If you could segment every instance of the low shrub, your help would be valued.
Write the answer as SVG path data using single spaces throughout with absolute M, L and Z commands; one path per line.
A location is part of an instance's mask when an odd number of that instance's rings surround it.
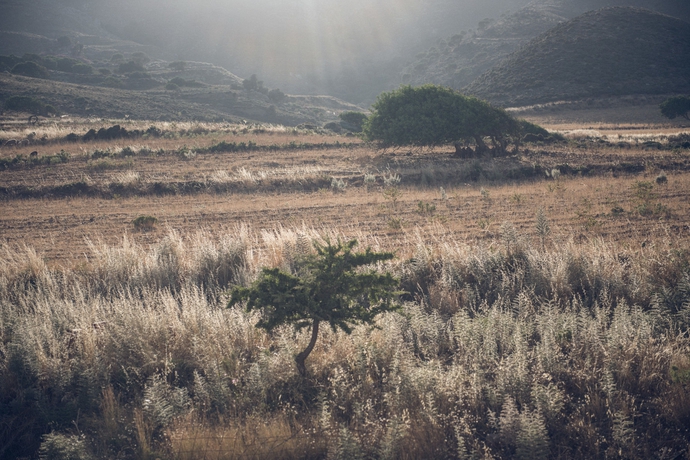
M 133 61 L 128 61 L 119 64 L 117 70 L 118 73 L 122 74 L 126 74 L 134 72 L 145 72 L 144 66 L 140 63 Z
M 5 109 L 23 112 L 27 112 L 33 114 L 47 116 L 51 113 L 57 113 L 54 107 L 45 104 L 40 100 L 30 96 L 12 96 L 5 101 Z
M 341 125 L 343 128 L 353 132 L 361 132 L 363 128 L 364 123 L 367 119 L 367 115 L 363 113 L 359 112 L 351 111 L 339 113 L 339 117 L 342 122 Z
M 36 63 L 32 61 L 18 63 L 12 68 L 11 73 L 35 78 L 40 78 L 45 79 L 49 77 L 49 73 L 47 69 L 43 66 Z
M 159 220 L 154 217 L 146 215 L 142 215 L 133 220 L 132 223 L 136 231 L 145 232 L 154 230 Z

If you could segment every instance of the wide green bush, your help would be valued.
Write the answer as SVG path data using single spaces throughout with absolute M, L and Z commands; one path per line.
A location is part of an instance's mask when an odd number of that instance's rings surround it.
M 481 153 L 488 149 L 484 139 L 490 138 L 495 151 L 505 152 L 507 145 L 517 139 L 521 131 L 519 123 L 504 111 L 476 98 L 465 96 L 449 88 L 435 85 L 426 85 L 419 87 L 403 86 L 396 90 L 381 94 L 372 107 L 372 114 L 364 125 L 364 133 L 369 140 L 376 141 L 385 146 L 403 145 L 422 146 L 432 146 L 455 144 L 459 152 L 471 144 L 476 146 L 475 151 Z

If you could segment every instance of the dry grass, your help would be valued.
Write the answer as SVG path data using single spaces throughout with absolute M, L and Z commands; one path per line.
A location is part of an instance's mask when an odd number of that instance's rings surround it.
M 189 160 L 170 155 L 102 159 L 118 166 L 97 168 L 84 158 L 55 165 L 0 171 L 3 186 L 51 187 L 79 179 L 105 188 L 115 184 L 137 190 L 155 181 L 233 184 L 232 190 L 156 196 L 5 198 L 0 208 L 0 401 L 6 409 L 0 424 L 0 456 L 33 456 L 40 446 L 77 447 L 83 458 L 197 458 L 220 459 L 258 458 L 401 459 L 432 458 L 677 458 L 686 455 L 689 423 L 690 233 L 687 204 L 689 174 L 661 152 L 584 149 L 569 145 L 517 158 L 463 162 L 449 157 L 448 152 L 375 151 L 365 147 L 197 155 Z M 357 238 L 363 247 L 395 251 L 397 260 L 385 267 L 401 279 L 403 313 L 380 316 L 377 329 L 358 327 L 350 335 L 325 329 L 307 363 L 310 378 L 301 380 L 292 359 L 310 338 L 287 327 L 268 334 L 254 327 L 258 313 L 224 308 L 229 285 L 250 283 L 262 267 L 290 268 L 295 256 L 314 239 Z M 551 171 L 566 163 L 612 165 L 621 159 L 646 163 L 640 173 L 557 174 Z M 501 179 L 499 173 L 537 159 L 551 176 Z M 144 214 L 159 219 L 154 231 L 134 234 L 133 219 Z M 456 181 L 477 166 L 484 171 L 473 181 Z M 349 184 L 338 194 L 330 186 L 332 176 Z M 668 165 L 666 182 L 657 184 L 658 164 Z M 399 174 L 398 185 L 384 185 L 384 178 Z M 363 181 L 365 172 L 377 176 L 374 184 Z
M 71 156 L 68 162 L 0 172 L 2 186 L 17 190 L 47 190 L 45 199 L 4 199 L 0 229 L 6 243 L 29 243 L 51 260 L 77 260 L 85 251 L 84 238 L 100 238 L 114 245 L 138 215 L 151 215 L 159 219 L 162 234 L 167 227 L 183 232 L 200 227 L 216 233 L 240 220 L 258 228 L 304 225 L 319 228 L 342 228 L 379 235 L 408 234 L 418 228 L 426 235 L 449 235 L 469 241 L 495 237 L 504 221 L 510 221 L 523 233 L 533 235 L 536 210 L 541 207 L 553 225 L 556 240 L 599 236 L 632 244 L 665 239 L 665 234 L 686 235 L 688 177 L 683 166 L 688 160 L 674 152 L 604 147 L 594 143 L 586 148 L 568 145 L 534 149 L 518 158 L 469 162 L 453 159 L 444 150 L 428 152 L 376 151 L 364 145 L 345 149 L 290 150 L 274 152 L 201 153 L 190 159 L 174 154 L 178 149 L 206 147 L 220 142 L 254 142 L 258 145 L 299 143 L 311 144 L 334 143 L 345 138 L 320 136 L 279 127 L 250 128 L 264 132 L 232 133 L 238 126 L 206 124 L 176 124 L 173 138 L 71 144 L 51 147 L 53 153 L 65 148 Z M 537 164 L 546 174 L 564 168 L 590 167 L 592 177 L 562 175 L 556 180 L 541 175 L 506 181 L 503 173 Z M 637 211 L 641 204 L 634 187 L 638 181 L 652 182 L 663 169 L 669 175 L 667 184 L 654 187 L 652 205 L 661 205 L 658 211 L 642 217 Z M 51 199 L 50 195 L 76 183 L 108 195 L 104 198 L 69 195 L 63 199 Z M 148 193 L 156 183 L 173 188 L 192 186 L 203 190 L 199 194 L 159 195 Z M 394 203 L 385 191 L 384 178 L 396 174 L 402 178 Z M 334 194 L 330 189 L 332 176 L 341 179 L 348 185 L 343 193 Z M 112 151 L 112 158 L 86 159 L 95 150 Z M 122 158 L 114 154 L 128 146 L 136 155 Z M 135 237 L 153 243 L 161 234 L 151 233 Z M 647 129 L 644 139 L 657 139 L 661 131 Z M 374 175 L 376 183 L 364 183 L 366 174 Z M 628 163 L 642 173 L 626 173 Z M 8 153 L 32 147 L 2 149 Z M 161 129 L 172 129 L 173 124 L 159 124 Z M 163 154 L 140 154 L 146 150 Z

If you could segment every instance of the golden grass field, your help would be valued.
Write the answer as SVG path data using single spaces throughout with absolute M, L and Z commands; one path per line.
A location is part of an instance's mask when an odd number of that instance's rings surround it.
M 0 236 L 8 245 L 32 245 L 50 261 L 71 264 L 84 259 L 88 240 L 117 244 L 125 234 L 140 242 L 153 242 L 172 229 L 184 233 L 202 229 L 217 233 L 241 223 L 257 231 L 283 227 L 338 228 L 345 233 L 374 235 L 391 244 L 418 234 L 430 239 L 450 235 L 461 241 L 484 240 L 499 236 L 502 223 L 510 222 L 526 235 L 534 235 L 535 212 L 541 207 L 560 240 L 600 237 L 632 246 L 665 240 L 686 240 L 689 231 L 688 208 L 690 151 L 649 150 L 635 145 L 646 140 L 661 140 L 684 130 L 675 127 L 603 126 L 558 125 L 553 127 L 573 139 L 568 145 L 534 147 L 511 158 L 461 160 L 452 157 L 450 148 L 379 150 L 352 137 L 322 135 L 279 127 L 251 128 L 233 126 L 165 123 L 161 128 L 171 133 L 170 137 L 70 143 L 57 140 L 68 132 L 84 133 L 92 125 L 84 124 L 38 128 L 37 137 L 46 137 L 46 145 L 11 146 L 0 149 L 0 157 L 25 156 L 36 150 L 39 156 L 68 152 L 69 162 L 0 171 L 0 186 L 37 189 L 79 181 L 104 186 L 115 183 L 126 187 L 155 182 L 178 184 L 188 182 L 225 184 L 225 191 L 155 195 L 68 196 L 29 198 L 6 197 L 0 201 Z M 303 150 L 200 153 L 189 159 L 174 152 L 206 148 L 221 141 L 254 143 L 258 146 L 301 144 L 326 146 Z M 500 170 L 538 165 L 547 172 L 562 165 L 591 167 L 591 173 L 502 179 Z M 642 215 L 635 210 L 643 204 L 636 187 L 639 182 L 654 183 L 648 202 L 662 211 Z M 583 149 L 575 141 L 587 137 L 629 142 L 632 148 L 602 147 L 595 143 Z M 140 215 L 151 215 L 159 220 L 153 231 L 137 232 L 131 222 Z M 382 178 L 397 175 L 402 179 L 390 195 Z M 28 132 L 9 128 L 3 138 L 20 138 Z M 342 179 L 347 186 L 340 192 L 330 187 L 333 177 Z M 658 186 L 654 179 L 664 170 L 669 181 Z M 638 165 L 634 173 L 619 170 L 621 164 Z M 111 157 L 91 159 L 96 151 L 110 152 Z M 375 174 L 376 183 L 364 184 L 364 174 Z M 470 181 L 465 177 L 468 166 L 478 170 Z M 124 157 L 117 153 L 128 147 L 136 154 Z
M 65 136 L 120 123 L 130 131 L 152 125 L 128 120 L 60 122 L 28 127 L 17 121 L 3 123 L 0 138 L 16 140 L 0 148 L 0 458 L 152 459 L 496 459 L 684 458 L 690 451 L 690 208 L 690 149 L 682 146 L 690 131 L 676 126 L 577 124 L 547 126 L 565 136 L 565 142 L 525 144 L 513 156 L 464 160 L 453 156 L 453 148 L 381 150 L 354 137 L 274 126 L 156 122 L 159 135 L 104 141 L 64 141 Z M 350 334 L 324 327 L 307 362 L 307 375 L 297 375 L 294 355 L 308 343 L 309 333 L 284 325 L 268 333 L 255 327 L 261 314 L 238 305 L 226 309 L 230 287 L 251 285 L 265 266 L 297 274 L 300 259 L 314 252 L 309 242 L 356 238 L 362 247 L 395 252 L 395 260 L 376 266 L 400 281 L 399 311 L 378 315 L 375 326 L 357 325 Z

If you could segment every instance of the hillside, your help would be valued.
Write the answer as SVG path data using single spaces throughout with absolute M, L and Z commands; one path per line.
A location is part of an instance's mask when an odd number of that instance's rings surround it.
M 282 102 L 271 101 L 266 95 L 256 91 L 249 91 L 237 86 L 204 84 L 200 83 L 198 87 L 186 87 L 168 91 L 156 78 L 141 79 L 154 86 L 148 89 L 114 88 L 27 77 L 0 73 L 0 109 L 12 96 L 29 96 L 44 105 L 51 105 L 60 113 L 86 117 L 143 119 L 169 121 L 176 120 L 235 121 L 243 119 L 292 126 L 302 123 L 322 124 L 337 119 L 337 113 L 349 110 L 361 110 L 357 107 L 329 96 L 318 97 L 286 96 Z M 99 78 L 96 76 L 83 76 L 85 80 Z M 135 80 L 130 77 L 124 80 Z
M 502 105 L 525 105 L 552 101 L 616 95 L 681 93 L 690 91 L 690 24 L 679 19 L 642 9 L 629 7 L 613 7 L 590 12 L 557 26 L 536 38 L 465 88 L 466 92 Z
M 88 46 L 93 39 L 117 42 L 110 52 L 132 52 L 132 47 L 139 47 L 154 59 L 204 61 L 223 67 L 244 78 L 256 74 L 269 85 L 292 93 L 309 94 L 328 94 L 356 103 L 372 101 L 380 92 L 397 86 L 401 67 L 418 52 L 427 48 L 437 40 L 463 28 L 470 27 L 482 18 L 523 7 L 530 0 L 464 0 L 461 5 L 455 0 L 383 0 L 373 3 L 366 0 L 337 0 L 284 2 L 279 0 L 258 0 L 254 2 L 205 0 L 194 2 L 151 0 L 124 0 L 117 2 L 102 0 L 0 0 L 0 32 L 18 32 L 24 36 L 0 37 L 0 54 L 36 52 L 43 42 L 66 35 Z
M 517 12 L 492 22 L 482 22 L 477 30 L 461 33 L 444 40 L 439 40 L 436 46 L 417 55 L 415 60 L 402 71 L 402 83 L 416 85 L 433 83 L 459 89 L 469 84 L 486 71 L 499 63 L 511 53 L 537 35 L 568 19 L 534 5 L 529 5 Z
M 460 90 L 469 84 L 540 34 L 556 26 L 588 11 L 610 6 L 632 6 L 641 7 L 690 21 L 690 3 L 673 0 L 535 0 L 513 13 L 505 15 L 496 20 L 483 20 L 475 30 L 467 31 L 439 41 L 436 45 L 424 52 L 418 53 L 415 59 L 405 67 L 401 74 L 401 81 L 406 84 L 418 85 L 428 83 L 440 84 Z

